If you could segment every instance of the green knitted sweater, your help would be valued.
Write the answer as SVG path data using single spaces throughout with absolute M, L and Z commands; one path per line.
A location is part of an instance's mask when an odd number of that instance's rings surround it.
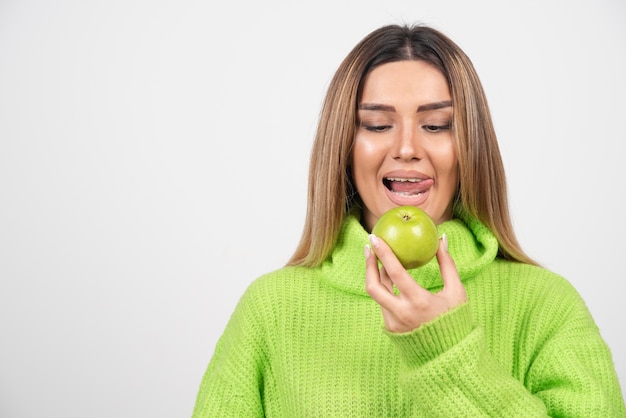
M 548 416 L 571 417 L 626 417 L 624 402 L 609 350 L 583 301 L 568 281 L 545 269 L 497 259 L 497 240 L 485 226 L 466 216 L 440 224 L 439 231 L 447 234 L 449 248 L 468 294 L 468 302 L 411 332 L 397 335 L 384 330 L 380 308 L 365 290 L 365 264 L 363 250 L 369 236 L 353 214 L 346 219 L 331 257 L 318 268 L 286 267 L 255 280 L 242 297 L 218 343 L 200 387 L 193 414 L 193 418 L 254 417 L 533 417 Z M 442 282 L 436 259 L 425 266 L 409 271 L 421 285 L 435 293 L 442 288 Z

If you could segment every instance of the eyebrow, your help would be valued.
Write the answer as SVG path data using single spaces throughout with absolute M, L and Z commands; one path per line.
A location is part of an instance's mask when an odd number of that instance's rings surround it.
M 427 111 L 440 109 L 448 107 L 452 107 L 452 101 L 440 101 L 442 102 L 437 102 L 423 105 L 418 107 L 417 112 Z
M 376 111 L 380 111 L 395 112 L 396 110 L 394 106 L 381 104 L 371 103 L 363 103 L 358 106 L 359 110 Z M 452 105 L 452 101 L 441 101 L 418 106 L 417 113 L 425 111 L 435 110 L 453 106 Z

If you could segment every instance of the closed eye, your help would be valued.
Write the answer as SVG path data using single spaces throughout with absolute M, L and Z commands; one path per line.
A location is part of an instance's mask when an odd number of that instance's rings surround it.
M 425 125 L 424 124 L 423 129 L 431 133 L 435 133 L 449 130 L 451 127 L 451 123 L 448 123 L 444 125 Z
M 366 130 L 372 132 L 384 132 L 390 129 L 392 125 L 371 125 L 361 124 L 361 127 Z

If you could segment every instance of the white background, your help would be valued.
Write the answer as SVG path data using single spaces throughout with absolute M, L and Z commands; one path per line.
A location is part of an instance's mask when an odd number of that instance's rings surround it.
M 473 59 L 489 98 L 506 165 L 515 226 L 524 247 L 535 259 L 569 279 L 583 295 L 614 355 L 623 388 L 626 383 L 624 276 L 626 221 L 624 216 L 626 57 L 626 4 L 622 0 L 538 1 L 393 1 L 235 2 L 143 0 L 0 0 L 0 418 L 55 417 L 185 417 L 191 414 L 198 386 L 216 343 L 240 295 L 255 277 L 284 265 L 298 241 L 304 218 L 308 159 L 319 108 L 329 79 L 340 61 L 363 35 L 384 23 L 427 23 L 449 34 Z

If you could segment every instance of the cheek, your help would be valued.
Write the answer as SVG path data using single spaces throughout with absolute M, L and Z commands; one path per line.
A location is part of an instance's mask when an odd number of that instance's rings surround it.
M 435 164 L 438 174 L 441 178 L 445 177 L 445 182 L 448 187 L 456 189 L 458 183 L 459 175 L 458 159 L 457 159 L 454 146 L 451 143 L 450 145 L 440 150 L 437 156 Z
M 456 158 L 449 158 L 447 162 L 447 172 L 451 182 L 455 184 L 458 180 L 458 173 L 459 171 L 458 162 Z
M 352 171 L 354 179 L 357 183 L 363 182 L 367 177 L 373 173 L 375 173 L 378 166 L 378 156 L 380 153 L 371 141 L 361 140 L 357 137 L 355 140 L 354 145 L 352 161 Z
M 458 160 L 456 154 L 455 147 L 451 141 L 447 146 L 441 149 L 438 156 L 438 159 L 440 167 L 451 176 L 457 176 L 458 168 Z

